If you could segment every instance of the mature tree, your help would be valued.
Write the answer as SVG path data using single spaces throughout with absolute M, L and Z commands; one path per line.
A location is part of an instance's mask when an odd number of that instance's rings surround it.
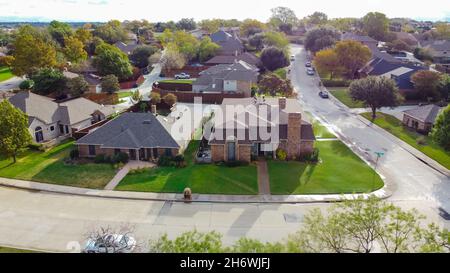
M 429 99 L 436 100 L 440 100 L 440 94 L 439 90 L 441 82 L 441 77 L 440 73 L 428 70 L 420 70 L 412 75 L 411 81 L 414 85 L 415 90 L 417 91 L 421 99 L 425 100 Z
M 271 10 L 272 14 L 271 19 L 269 19 L 273 22 L 278 22 L 278 26 L 281 24 L 290 24 L 295 25 L 298 23 L 298 19 L 294 11 L 291 9 L 287 7 L 276 7 Z
M 69 24 L 57 21 L 53 21 L 49 24 L 48 29 L 48 31 L 55 41 L 56 41 L 62 46 L 66 45 L 65 44 L 65 39 L 73 35 L 73 31 L 70 25 Z
M 75 32 L 74 37 L 78 39 L 80 41 L 85 45 L 89 45 L 88 44 L 92 39 L 93 37 L 91 31 L 83 27 L 82 28 L 78 28 Z
M 328 17 L 325 13 L 321 12 L 314 12 L 314 13 L 308 16 L 307 19 L 309 24 L 316 25 L 320 25 L 318 26 L 325 25 L 328 21 Z
M 102 77 L 101 83 L 102 91 L 107 93 L 112 94 L 120 90 L 120 87 L 118 79 L 115 75 L 109 75 Z
M 432 62 L 433 60 L 432 54 L 429 49 L 424 48 L 420 48 L 418 47 L 414 49 L 414 57 L 420 60 L 425 62 L 426 61 Z
M 65 40 L 65 46 L 63 50 L 64 54 L 68 61 L 75 63 L 79 63 L 87 59 L 87 53 L 84 49 L 84 45 L 81 41 L 74 37 L 67 37 Z
M 200 233 L 202 232 L 194 231 L 186 232 L 182 234 L 174 240 L 170 240 L 167 235 L 164 235 L 160 238 L 156 240 L 150 242 L 149 246 L 150 252 L 155 253 L 218 253 L 223 252 L 222 235 L 216 232 Z
M 3 66 L 11 67 L 13 64 L 15 59 L 14 56 L 10 56 L 8 55 L 6 56 L 0 56 L 0 67 Z
M 447 150 L 450 150 L 450 105 L 448 105 L 439 115 L 436 120 L 431 135 L 434 141 Z
M 125 80 L 129 78 L 132 74 L 132 68 L 129 61 L 128 56 L 121 51 L 117 47 L 104 43 L 96 47 L 96 55 L 94 59 L 93 65 L 99 70 L 100 75 L 108 75 L 112 74 L 118 77 L 119 80 Z
M 328 23 L 329 25 L 342 32 L 344 32 L 351 31 L 353 27 L 356 23 L 357 19 L 353 18 L 332 18 Z
M 134 64 L 133 65 L 139 68 L 143 68 L 148 66 L 149 64 L 149 57 L 151 56 L 159 50 L 156 47 L 152 46 L 145 45 L 141 45 L 137 47 L 136 47 L 133 51 L 129 57 L 130 61 Z
M 177 101 L 177 97 L 174 94 L 170 93 L 166 95 L 161 99 L 170 107 L 171 107 L 175 105 Z
M 257 50 L 261 50 L 264 48 L 265 38 L 266 37 L 264 33 L 257 33 L 249 37 L 248 41 L 249 45 L 253 47 Z
M 283 23 L 278 26 L 279 31 L 280 31 L 284 33 L 290 35 L 288 34 L 292 34 L 293 25 L 289 23 L 290 24 L 285 24 Z
M 192 18 L 182 18 L 181 20 L 176 23 L 176 25 L 177 29 L 184 30 L 188 31 L 193 30 L 197 28 L 197 25 L 194 19 Z
M 209 37 L 203 37 L 199 45 L 198 52 L 198 59 L 201 63 L 208 60 L 216 55 L 220 49 L 220 46 L 213 42 L 212 41 Z
M 245 238 L 241 238 L 228 250 L 225 252 L 242 253 L 283 253 L 287 252 L 286 246 L 282 243 L 279 242 L 275 243 L 264 243 L 258 240 L 254 239 Z
M 270 47 L 271 46 L 276 47 L 280 49 L 286 49 L 289 45 L 289 41 L 284 33 L 280 32 L 267 32 L 265 33 L 264 34 L 265 38 L 264 39 L 264 43 L 265 45 Z
M 94 35 L 111 44 L 113 44 L 119 41 L 125 41 L 127 38 L 127 32 L 122 26 L 121 22 L 120 22 L 116 20 L 112 20 L 105 24 L 96 27 L 94 31 Z
M 28 130 L 28 120 L 27 115 L 20 110 L 16 108 L 7 100 L 2 100 L 0 103 L 0 113 L 2 113 L 0 116 L 0 153 L 4 156 L 13 157 L 13 162 L 16 163 L 16 158 L 19 152 L 25 148 L 30 144 L 32 140 L 30 134 Z
M 168 30 L 175 31 L 177 29 L 176 24 L 175 22 L 171 21 L 167 22 L 157 22 L 154 26 L 155 33 L 156 32 L 161 33 L 168 29 Z
M 321 27 L 309 31 L 306 35 L 305 42 L 305 48 L 313 52 L 314 53 L 321 50 L 326 48 L 331 47 L 341 38 L 339 32 L 332 28 Z
M 407 43 L 402 40 L 398 39 L 397 39 L 390 43 L 389 42 L 389 46 L 394 50 L 401 51 L 410 51 L 410 47 Z
M 162 52 L 160 51 L 157 52 L 150 56 L 148 60 L 149 66 L 151 66 L 157 64 L 161 61 L 162 56 Z
M 270 71 L 274 71 L 280 68 L 287 67 L 290 63 L 289 58 L 287 57 L 285 52 L 281 49 L 274 47 L 268 47 L 263 50 L 261 54 L 261 60 L 264 67 Z
M 267 27 L 265 24 L 257 20 L 253 19 L 247 19 L 243 21 L 240 27 L 240 35 L 242 35 L 244 37 L 248 37 L 257 33 L 259 33 L 266 29 Z
M 427 229 L 422 229 L 420 232 L 420 236 L 424 242 L 421 246 L 421 252 L 428 253 L 450 253 L 450 231 L 447 229 L 441 229 L 434 223 L 429 225 Z
M 43 95 L 47 95 L 53 93 L 60 95 L 62 95 L 66 88 L 66 84 L 67 80 L 61 71 L 51 68 L 45 68 L 38 71 L 32 75 L 30 79 L 34 82 L 33 90 L 37 93 Z
M 329 74 L 331 80 L 332 80 L 335 74 L 340 75 L 343 71 L 343 67 L 342 67 L 339 59 L 337 54 L 335 50 L 330 48 L 331 49 L 325 49 L 318 52 L 316 54 L 314 58 L 314 65 L 321 74 Z
M 266 73 L 259 82 L 258 85 L 259 89 L 264 93 L 273 96 L 281 95 L 287 97 L 291 97 L 293 93 L 293 88 L 291 84 L 290 80 L 286 80 L 281 78 L 277 75 L 273 73 Z
M 356 41 L 348 40 L 344 41 L 341 41 L 336 44 L 335 49 L 339 62 L 343 68 L 345 73 L 347 77 L 353 79 L 357 71 L 367 64 L 370 59 L 372 55 L 371 50 L 366 46 Z
M 372 116 L 374 120 L 376 117 L 376 111 L 382 107 L 395 107 L 400 103 L 401 99 L 395 81 L 389 78 L 383 77 L 368 77 L 363 79 L 357 80 L 352 82 L 349 88 L 349 92 L 352 99 L 356 101 L 362 101 L 366 107 L 370 107 L 372 111 Z
M 34 84 L 34 82 L 33 81 L 28 79 L 29 80 L 25 80 L 20 83 L 19 88 L 22 90 L 31 90 L 33 88 Z
M 159 39 L 165 48 L 169 44 L 175 45 L 178 49 L 178 51 L 184 55 L 188 61 L 195 59 L 197 57 L 199 45 L 200 43 L 197 38 L 190 34 L 186 32 L 182 31 L 171 32 L 170 30 L 166 30 L 163 34 L 159 36 Z
M 67 80 L 67 85 L 68 93 L 73 96 L 76 97 L 81 95 L 84 93 L 89 91 L 89 85 L 86 80 L 82 77 L 80 77 L 82 76 Z
M 13 41 L 13 35 L 15 35 L 5 30 L 0 29 L 0 47 L 6 47 L 12 43 Z
M 439 39 L 446 40 L 450 40 L 450 25 L 447 23 L 440 23 L 436 25 L 436 33 Z
M 169 71 L 173 69 L 180 69 L 186 65 L 186 59 L 184 55 L 180 53 L 176 46 L 172 45 L 169 44 L 166 48 L 166 49 L 161 59 L 162 68 L 165 70 Z
M 151 103 L 156 105 L 160 103 L 161 103 L 161 96 L 160 94 L 155 92 L 151 92 L 150 97 Z
M 46 68 L 55 67 L 57 63 L 56 52 L 54 45 L 49 42 L 38 30 L 28 25 L 27 25 L 20 28 L 13 43 L 14 51 L 14 61 L 12 65 L 13 74 L 20 76 L 25 75 L 29 75 L 41 68 Z
M 383 42 L 388 31 L 389 25 L 389 20 L 386 16 L 385 14 L 377 12 L 371 12 L 369 13 L 363 17 L 363 28 L 367 35 L 377 40 L 382 40 Z
M 445 101 L 449 99 L 450 91 L 450 75 L 448 74 L 442 74 L 441 77 L 439 88 L 440 95 L 441 99 Z
M 214 32 L 218 31 L 221 26 L 221 24 L 220 20 L 214 19 L 207 19 L 200 21 L 199 25 L 201 28 L 201 29 L 206 31 L 210 33 L 214 33 Z

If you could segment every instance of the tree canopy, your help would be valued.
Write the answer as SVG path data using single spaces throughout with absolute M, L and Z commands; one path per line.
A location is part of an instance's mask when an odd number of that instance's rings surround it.
M 137 47 L 133 50 L 133 51 L 129 57 L 130 61 L 132 62 L 134 66 L 141 68 L 147 67 L 149 64 L 149 57 L 156 53 L 159 50 L 155 47 L 146 45 L 141 45 Z
M 332 28 L 324 27 L 320 27 L 311 30 L 306 34 L 305 43 L 305 48 L 315 53 L 316 52 L 326 48 L 331 47 L 341 38 L 339 32 Z
M 367 64 L 370 59 L 372 55 L 370 49 L 366 46 L 356 41 L 348 40 L 343 41 L 336 42 L 335 50 L 338 60 L 348 78 L 353 79 L 357 71 Z
M 127 39 L 127 35 L 126 31 L 122 26 L 121 22 L 120 22 L 116 20 L 113 20 L 98 26 L 97 25 L 94 31 L 94 35 L 100 38 L 104 41 L 108 43 L 113 44 L 119 41 L 124 41 Z
M 435 101 L 439 100 L 441 95 L 440 92 L 441 77 L 440 73 L 432 71 L 426 70 L 421 70 L 412 75 L 411 81 L 414 85 L 415 90 L 417 91 L 420 98 L 424 100 L 430 99 Z
M 386 35 L 388 31 L 389 25 L 389 20 L 386 16 L 385 14 L 377 12 L 371 12 L 369 13 L 363 17 L 363 28 L 367 35 L 377 40 L 382 41 L 386 38 Z
M 101 83 L 102 91 L 103 92 L 105 92 L 111 94 L 120 90 L 120 87 L 118 79 L 115 75 L 109 75 L 102 77 Z
M 448 105 L 438 116 L 436 120 L 433 128 L 431 134 L 433 140 L 441 146 L 448 151 L 450 150 L 450 105 Z
M 65 40 L 65 46 L 63 50 L 63 52 L 67 60 L 74 63 L 79 63 L 87 59 L 87 53 L 84 49 L 84 45 L 81 41 L 74 37 L 67 37 Z
M 33 89 L 35 92 L 41 95 L 48 95 L 52 93 L 56 93 L 59 96 L 63 94 L 66 88 L 66 84 L 67 80 L 61 71 L 51 68 L 44 68 L 39 70 L 29 78 L 34 82 Z
M 289 59 L 286 55 L 286 54 L 283 50 L 276 47 L 268 47 L 263 50 L 261 54 L 261 60 L 264 67 L 270 71 L 274 71 L 280 68 L 287 67 L 290 63 Z
M 104 43 L 98 46 L 97 46 L 95 51 L 96 55 L 94 59 L 93 64 L 98 70 L 101 75 L 115 75 L 120 80 L 125 80 L 129 78 L 132 74 L 132 68 L 129 61 L 128 56 L 121 51 L 117 47 Z

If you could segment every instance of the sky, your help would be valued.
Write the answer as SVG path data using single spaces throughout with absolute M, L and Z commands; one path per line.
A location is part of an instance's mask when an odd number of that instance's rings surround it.
M 279 6 L 285 6 L 294 10 L 300 19 L 316 11 L 325 12 L 330 18 L 337 17 L 363 17 L 367 12 L 374 11 L 384 12 L 388 17 L 404 17 L 427 20 L 445 20 L 450 21 L 450 0 L 343 0 L 49 0 L 0 0 L 0 20 L 24 20 L 47 21 L 51 20 L 72 21 L 91 21 L 100 22 L 112 19 L 125 20 L 146 19 L 152 22 L 172 20 L 176 21 L 182 18 L 193 18 L 197 20 L 212 18 L 239 19 L 253 18 L 263 21 L 267 21 L 271 14 L 270 9 Z

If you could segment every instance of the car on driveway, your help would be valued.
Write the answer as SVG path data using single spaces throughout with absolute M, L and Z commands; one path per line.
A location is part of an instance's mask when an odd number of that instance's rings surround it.
M 132 253 L 136 246 L 136 241 L 133 237 L 126 235 L 113 234 L 109 234 L 101 237 L 96 240 L 90 238 L 87 242 L 83 252 L 86 253 Z
M 190 79 L 191 77 L 190 75 L 183 72 L 184 73 L 177 74 L 175 75 L 175 79 Z
M 320 91 L 319 94 L 320 97 L 324 99 L 328 99 L 329 97 L 329 96 L 328 92 L 324 91 Z
M 315 71 L 311 68 L 308 68 L 306 71 L 308 75 L 312 76 L 315 75 Z

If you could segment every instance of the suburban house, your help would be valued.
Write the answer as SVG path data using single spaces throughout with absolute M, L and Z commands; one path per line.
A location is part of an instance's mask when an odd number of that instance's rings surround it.
M 234 55 L 218 55 L 205 62 L 206 65 L 211 66 L 222 64 L 232 64 L 238 61 L 243 61 L 247 63 L 256 67 L 260 67 L 261 65 L 261 61 L 257 56 L 252 53 L 246 52 L 236 56 Z
M 111 116 L 116 112 L 114 106 L 106 106 L 100 105 L 84 98 L 77 98 L 58 103 L 47 97 L 38 95 L 28 91 L 24 91 L 18 93 L 9 99 L 10 103 L 28 115 L 28 129 L 35 142 L 40 143 L 48 142 L 56 139 L 60 137 L 68 137 L 73 133 L 105 119 Z
M 401 62 L 386 52 L 381 51 L 378 47 L 379 42 L 371 37 L 367 36 L 360 35 L 348 32 L 344 32 L 341 36 L 341 40 L 350 40 L 359 42 L 364 45 L 368 47 L 371 51 L 372 55 L 372 59 L 383 59 L 390 62 Z
M 417 93 L 411 80 L 412 75 L 421 70 L 429 70 L 426 67 L 418 65 L 402 63 L 403 62 L 391 62 L 381 58 L 374 58 L 364 67 L 359 71 L 359 77 L 372 76 L 382 76 L 386 77 L 391 78 L 395 81 L 400 92 L 406 99 L 417 99 Z
M 417 131 L 421 133 L 428 134 L 433 127 L 435 121 L 441 110 L 439 106 L 431 104 L 432 105 L 420 106 L 410 110 L 404 111 L 403 122 L 404 125 Z
M 232 64 L 223 64 L 214 66 L 202 71 L 197 79 L 193 83 L 193 92 L 202 93 L 219 93 L 240 94 L 244 94 L 246 98 L 251 96 L 251 88 L 253 84 L 257 82 L 259 69 L 243 61 L 237 61 Z
M 238 38 L 237 34 L 231 34 L 222 30 L 218 30 L 220 31 L 214 33 L 210 35 L 211 41 L 219 45 L 221 48 L 218 55 L 230 55 L 235 56 L 239 55 L 244 52 L 244 46 L 242 41 Z
M 423 48 L 428 49 L 430 53 L 433 58 L 434 63 L 443 65 L 448 66 L 450 66 L 450 41 L 446 40 L 436 40 L 434 41 L 423 42 L 422 44 Z
M 147 161 L 164 156 L 175 156 L 179 154 L 180 147 L 168 132 L 155 117 L 152 113 L 135 113 L 127 112 L 100 127 L 95 129 L 87 135 L 78 140 L 76 143 L 81 157 L 94 157 L 101 154 L 111 156 L 123 152 L 129 154 L 130 160 Z
M 114 45 L 118 48 L 124 53 L 128 55 L 130 55 L 138 46 L 138 44 L 134 42 L 131 42 L 127 44 L 123 42 L 119 41 L 120 42 L 116 42 Z
M 296 159 L 313 153 L 315 137 L 313 131 L 312 125 L 304 119 L 300 103 L 296 99 L 276 98 L 259 99 L 255 98 L 243 98 L 241 99 L 224 99 L 221 109 L 222 115 L 215 113 L 210 136 L 205 135 L 211 148 L 211 159 L 213 162 L 228 161 L 243 161 L 248 162 L 260 156 L 267 156 L 276 157 L 276 152 L 279 148 L 285 151 L 288 159 Z M 229 108 L 233 107 L 230 113 Z

